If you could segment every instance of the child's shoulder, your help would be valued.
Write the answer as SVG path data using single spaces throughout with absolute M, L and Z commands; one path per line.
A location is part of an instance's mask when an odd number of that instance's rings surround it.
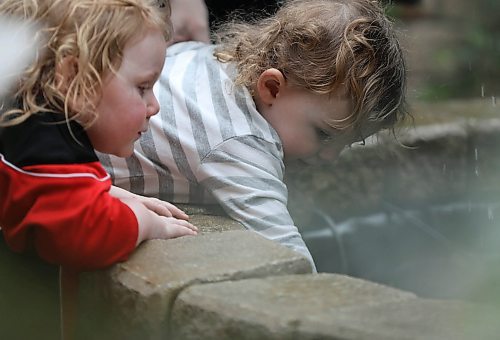
M 0 146 L 0 150 L 9 162 L 17 166 L 22 167 L 30 165 L 49 164 L 67 164 L 93 162 L 97 161 L 97 157 L 89 139 L 85 132 L 83 127 L 74 121 L 70 121 L 68 126 L 63 120 L 64 116 L 60 114 L 45 112 L 40 112 L 32 115 L 23 122 L 19 124 L 3 128 L 1 132 L 2 141 Z

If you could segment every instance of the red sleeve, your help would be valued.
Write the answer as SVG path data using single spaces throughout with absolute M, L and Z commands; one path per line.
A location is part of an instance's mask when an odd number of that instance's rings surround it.
M 20 252 L 34 248 L 40 257 L 51 263 L 65 266 L 78 270 L 91 270 L 106 267 L 116 262 L 125 261 L 135 247 L 138 235 L 138 223 L 135 215 L 129 207 L 109 194 L 111 183 L 109 177 L 99 163 L 93 163 L 61 166 L 48 165 L 25 168 L 19 171 L 4 166 L 0 172 L 0 190 L 2 197 L 8 198 L 0 202 L 0 223 L 7 243 L 14 250 Z

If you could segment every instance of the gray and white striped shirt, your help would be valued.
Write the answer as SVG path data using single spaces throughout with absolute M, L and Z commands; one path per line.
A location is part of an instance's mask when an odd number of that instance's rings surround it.
M 177 43 L 168 49 L 164 68 L 154 90 L 160 104 L 160 112 L 151 118 L 149 131 L 136 143 L 134 155 L 126 159 L 100 154 L 100 159 L 112 177 L 115 185 L 139 194 L 157 197 L 170 202 L 199 204 L 218 203 L 234 219 L 240 222 L 247 228 L 302 253 L 312 262 L 312 257 L 293 222 L 287 209 L 287 189 L 283 181 L 284 169 L 282 145 L 277 133 L 256 109 L 255 104 L 247 88 L 233 85 L 234 69 L 231 65 L 218 62 L 213 55 L 214 46 L 196 42 Z

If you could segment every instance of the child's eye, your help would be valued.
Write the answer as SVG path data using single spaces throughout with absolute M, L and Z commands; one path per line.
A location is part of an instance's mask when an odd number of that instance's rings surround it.
M 327 143 L 331 141 L 332 140 L 332 136 L 326 131 L 320 128 L 316 128 L 316 133 L 318 138 L 321 143 Z
M 144 96 L 145 92 L 151 88 L 148 86 L 138 86 L 137 89 L 138 87 L 138 91 L 141 96 Z

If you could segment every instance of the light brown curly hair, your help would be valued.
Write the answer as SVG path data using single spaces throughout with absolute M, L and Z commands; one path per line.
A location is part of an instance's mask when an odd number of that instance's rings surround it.
M 0 14 L 22 20 L 28 23 L 36 24 L 38 29 L 35 41 L 41 46 L 34 61 L 21 74 L 13 94 L 14 107 L 6 108 L 0 118 L 0 126 L 5 126 L 19 124 L 37 112 L 64 112 L 65 116 L 62 120 L 78 119 L 86 127 L 90 126 L 96 118 L 95 106 L 101 92 L 102 78 L 106 72 L 116 72 L 120 67 L 125 46 L 131 39 L 140 38 L 147 30 L 152 28 L 161 30 L 166 40 L 171 38 L 170 8 L 169 2 L 164 0 L 1 0 L 0 5 Z M 62 91 L 57 74 L 57 65 L 69 56 L 76 60 L 76 73 L 67 86 Z M 71 112 L 69 103 L 77 101 L 85 104 L 79 112 Z
M 392 22 L 385 14 L 385 10 L 378 1 L 364 0 L 290 0 L 285 2 L 274 16 L 250 23 L 232 22 L 220 27 L 216 35 L 219 46 L 214 54 L 220 62 L 235 62 L 238 72 L 236 83 L 246 86 L 251 92 L 261 73 L 267 69 L 274 68 L 280 70 L 291 85 L 306 89 L 318 94 L 331 94 L 338 89 L 346 91 L 347 95 L 352 101 L 352 114 L 348 119 L 349 125 L 359 129 L 367 122 L 377 125 L 377 129 L 391 127 L 407 114 L 405 97 L 406 77 L 405 61 Z M 332 119 L 329 123 L 334 129 L 346 129 L 346 120 L 338 121 Z

